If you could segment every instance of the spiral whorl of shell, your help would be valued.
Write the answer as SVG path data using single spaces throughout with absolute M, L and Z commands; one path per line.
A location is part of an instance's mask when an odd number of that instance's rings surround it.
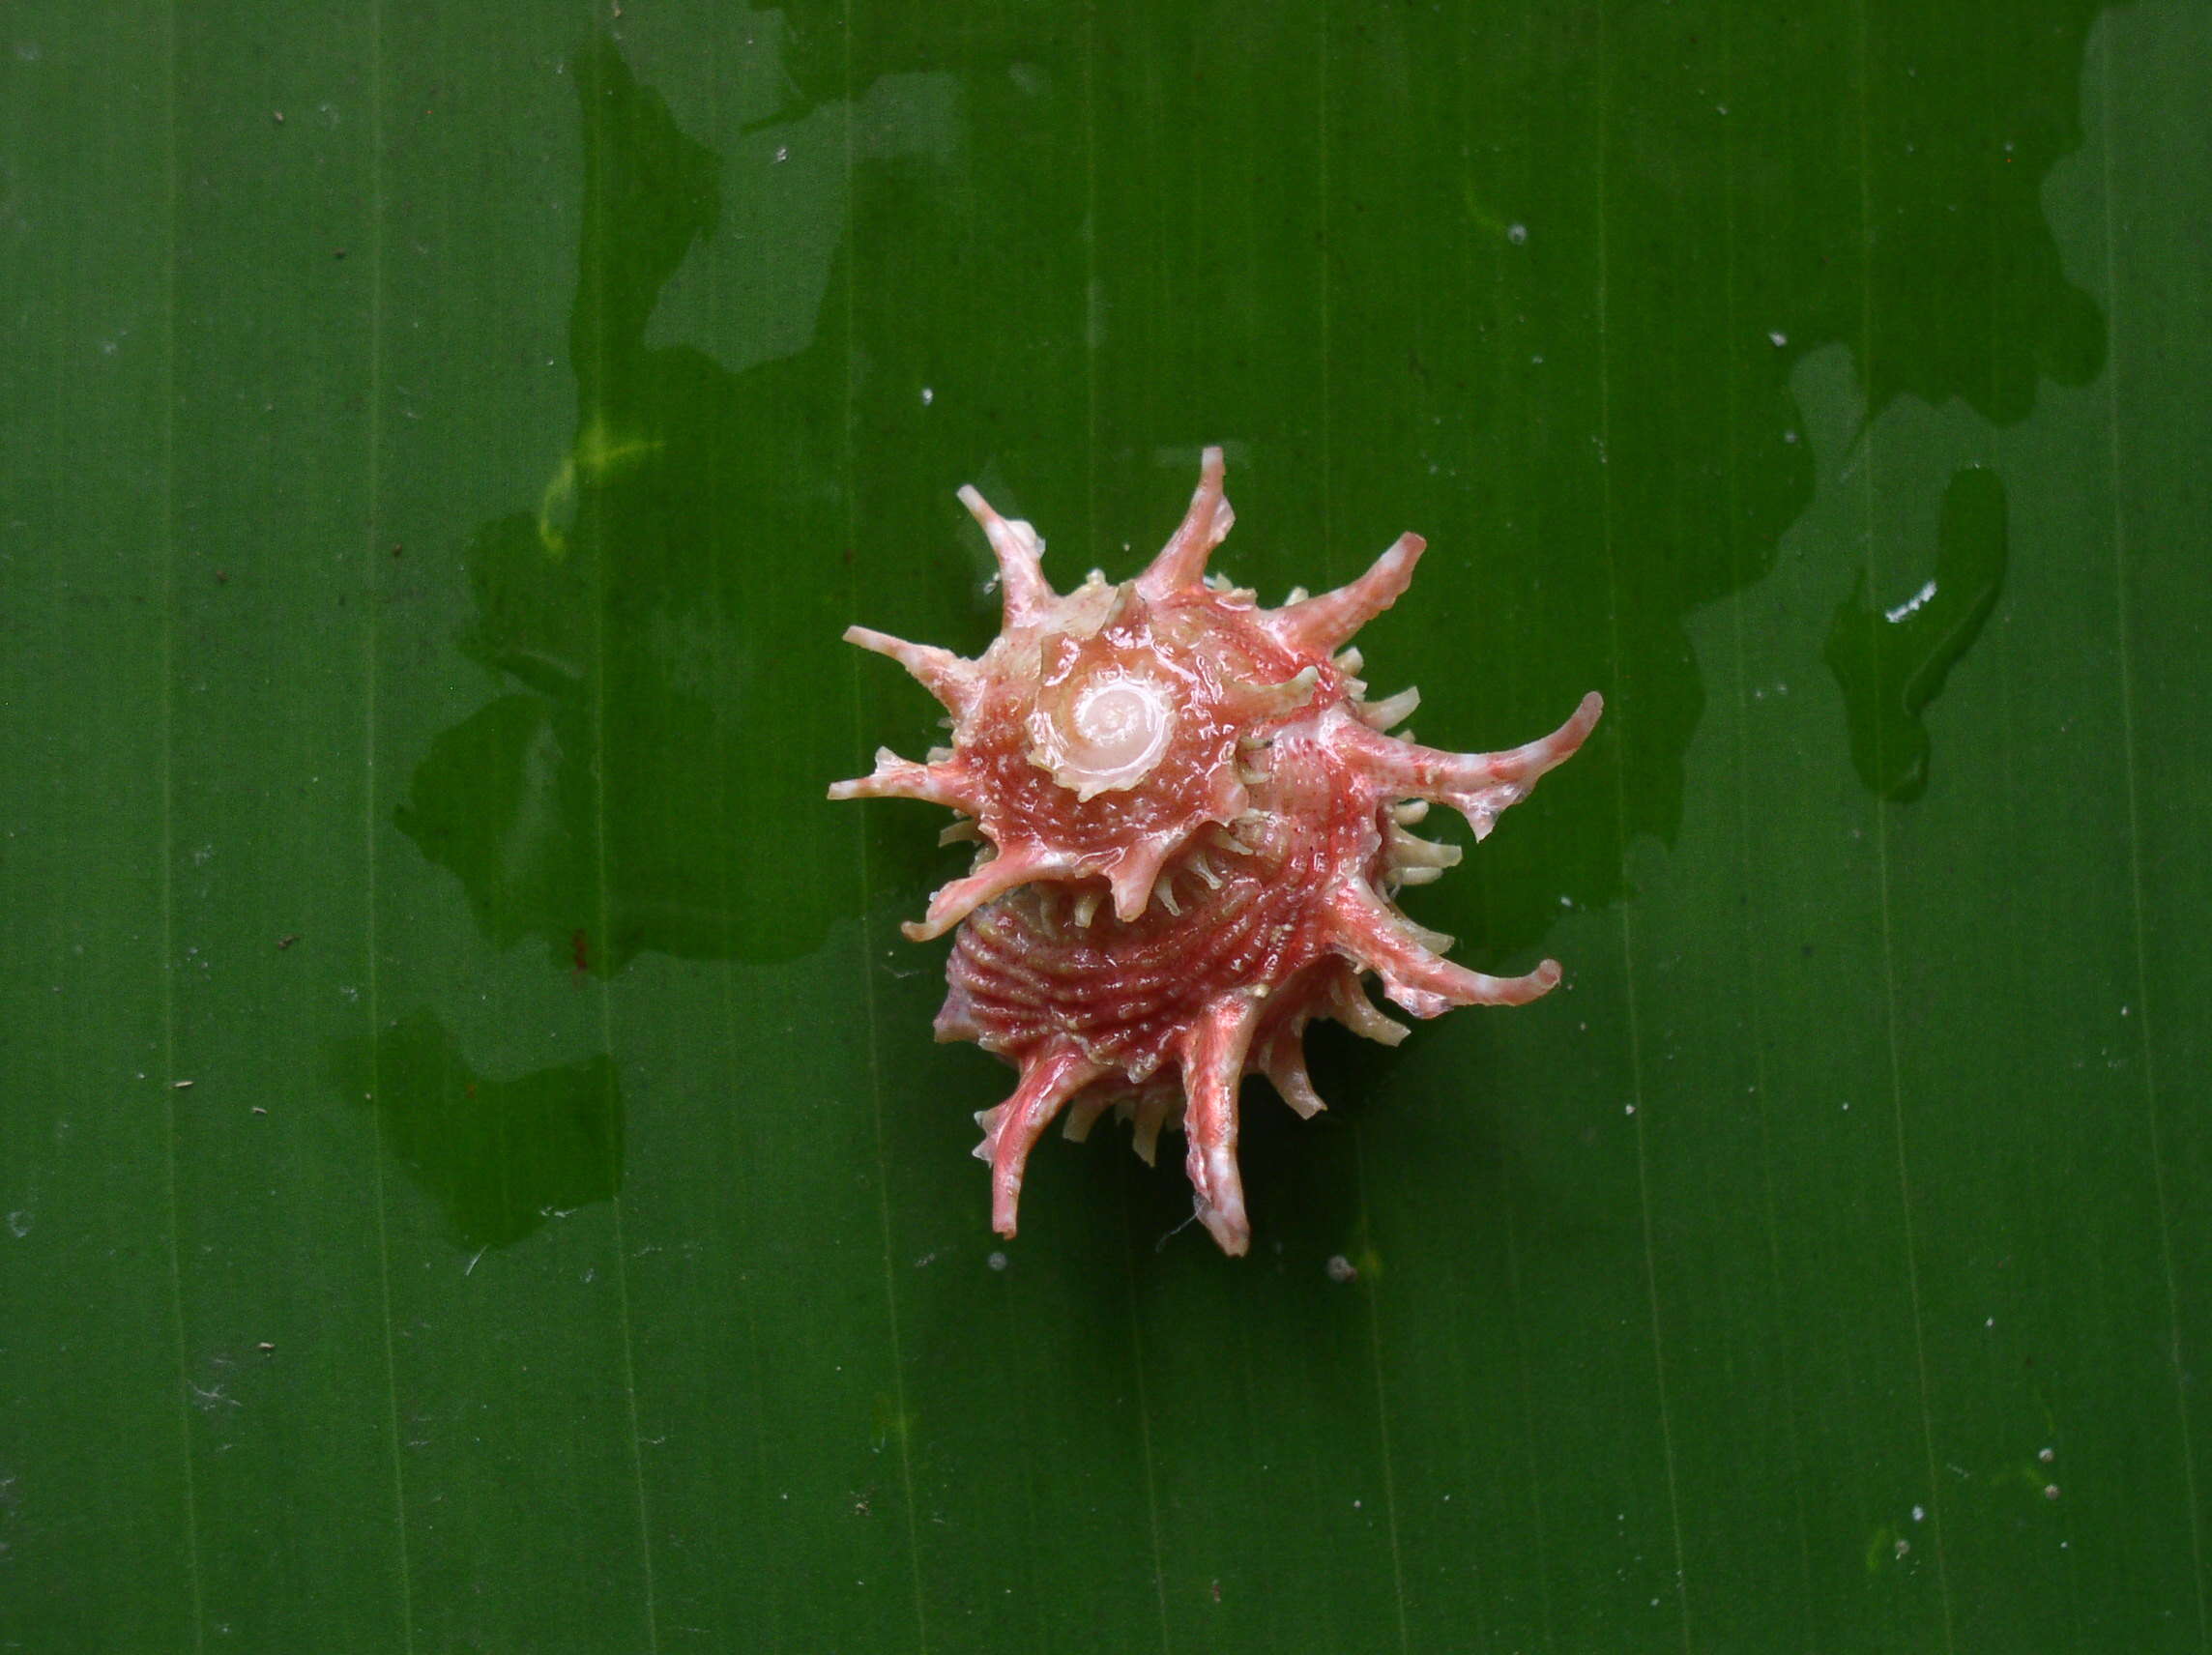
M 1559 980 L 1550 959 L 1521 977 L 1489 977 L 1442 958 L 1452 940 L 1414 924 L 1393 903 L 1399 886 L 1429 882 L 1459 860 L 1460 850 L 1409 832 L 1435 800 L 1462 813 L 1480 841 L 1499 815 L 1581 746 L 1602 711 L 1594 692 L 1553 734 L 1505 752 L 1457 755 L 1388 735 L 1418 703 L 1413 690 L 1370 701 L 1352 636 L 1406 591 L 1425 542 L 1405 535 L 1354 582 L 1271 610 L 1205 567 L 1232 523 L 1220 449 L 1207 449 L 1191 508 L 1155 560 L 1134 580 L 1110 586 L 1096 570 L 1071 594 L 1056 594 L 1041 572 L 1042 542 L 1028 523 L 1004 519 L 971 487 L 960 492 L 996 554 L 1004 615 L 1001 633 L 976 660 L 855 626 L 847 640 L 896 659 L 946 708 L 952 740 L 919 765 L 881 750 L 872 775 L 833 785 L 830 798 L 902 797 L 946 805 L 962 816 L 946 836 L 978 843 L 972 872 L 941 888 L 907 935 L 920 941 L 958 927 L 939 1038 L 975 1040 L 1015 1063 L 1022 1077 L 1008 1100 L 979 1115 L 998 1231 L 1013 1235 L 1027 1153 L 1062 1110 L 1076 1139 L 1110 1106 L 1130 1117 L 1148 1161 L 1163 1126 L 1182 1126 L 1198 1215 L 1227 1253 L 1243 1253 L 1250 1238 L 1236 1152 L 1239 1082 L 1259 1071 L 1301 1116 L 1321 1109 L 1302 1061 L 1302 1030 L 1319 1017 L 1393 1045 L 1407 1031 L 1369 1003 L 1360 978 L 1373 973 L 1389 1001 L 1423 1019 L 1459 1004 L 1525 1003 Z

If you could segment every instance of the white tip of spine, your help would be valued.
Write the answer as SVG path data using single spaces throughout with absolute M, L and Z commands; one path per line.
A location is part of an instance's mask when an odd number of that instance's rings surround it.
M 1348 971 L 1332 995 L 1328 1015 L 1359 1036 L 1391 1047 L 1401 1044 L 1411 1033 L 1410 1028 L 1379 1010 L 1369 1000 L 1355 973 Z
M 1122 861 L 1108 877 L 1117 917 L 1125 923 L 1135 920 L 1143 914 L 1153 894 L 1167 853 L 1163 848 L 1147 842 L 1141 842 L 1123 853 Z
M 1033 618 L 1049 604 L 1054 595 L 1041 570 L 1042 542 L 1029 522 L 1003 518 L 973 485 L 963 485 L 957 497 L 984 530 L 999 566 L 1005 624 L 1011 625 Z
M 1098 1095 L 1087 1095 L 1076 1100 L 1069 1106 L 1062 1129 L 1063 1136 L 1070 1142 L 1080 1143 L 1085 1142 L 1096 1121 L 1112 1104 L 1108 1098 Z
M 962 714 L 973 698 L 977 683 L 972 663 L 942 648 L 912 642 L 858 624 L 844 631 L 844 641 L 893 659 L 920 682 L 950 713 Z
M 1284 717 L 1307 706 L 1311 701 L 1318 685 L 1319 675 L 1318 666 L 1309 664 L 1293 677 L 1274 684 L 1245 684 L 1237 700 L 1239 710 L 1252 719 L 1261 720 Z
M 1420 705 L 1420 694 L 1417 687 L 1410 687 L 1382 700 L 1361 704 L 1356 710 L 1358 717 L 1372 729 L 1386 732 L 1411 717 Z
M 1225 462 L 1222 448 L 1209 445 L 1202 453 L 1201 479 L 1180 524 L 1136 583 L 1143 595 L 1155 599 L 1198 583 L 1206 572 L 1207 559 L 1234 525 L 1235 514 L 1224 493 Z
M 1539 779 L 1578 751 L 1602 714 L 1603 698 L 1591 691 L 1560 727 L 1544 737 L 1515 748 L 1490 753 L 1455 753 L 1418 745 L 1408 732 L 1395 738 L 1379 735 L 1357 724 L 1347 725 L 1346 746 L 1357 752 L 1359 765 L 1387 795 L 1446 802 L 1468 820 L 1478 841 L 1487 836 L 1499 815 L 1528 794 Z
M 1278 1037 L 1266 1056 L 1265 1070 L 1270 1083 L 1287 1105 L 1302 1118 L 1309 1119 L 1325 1109 L 1324 1103 L 1313 1087 L 1296 1033 L 1286 1032 Z
M 903 923 L 901 932 L 913 942 L 930 941 L 953 928 L 979 907 L 1031 881 L 1062 873 L 1062 865 L 1051 856 L 1018 851 L 1002 853 L 964 878 L 947 884 L 936 892 L 921 921 Z
M 1270 619 L 1277 636 L 1294 647 L 1320 653 L 1333 653 L 1347 643 L 1363 625 L 1391 606 L 1409 587 L 1416 565 L 1427 544 L 1418 535 L 1406 534 L 1393 543 L 1363 575 L 1342 588 L 1275 611 Z
M 1381 976 L 1387 998 L 1419 1018 L 1432 1018 L 1456 1004 L 1523 1004 L 1549 992 L 1560 977 L 1557 962 L 1547 960 L 1523 977 L 1501 978 L 1468 970 L 1439 957 L 1450 941 L 1415 924 L 1362 886 L 1346 885 L 1331 901 L 1339 948 Z
M 1133 1148 L 1149 1167 L 1156 1165 L 1157 1137 L 1167 1123 L 1172 1105 L 1169 1099 L 1158 1096 L 1147 1096 L 1133 1107 Z
M 874 772 L 867 776 L 835 782 L 828 790 L 828 798 L 834 801 L 867 798 L 903 798 L 945 805 L 957 810 L 973 809 L 972 785 L 958 772 L 945 766 L 922 766 L 903 759 L 888 748 L 878 748 Z
M 987 1135 L 977 1153 L 992 1164 L 993 1229 L 1009 1238 L 1016 1234 L 1019 1199 L 1028 1154 L 1055 1116 L 1079 1091 L 1103 1072 L 1070 1045 L 1045 1049 L 1025 1063 L 1019 1087 L 1006 1102 L 977 1117 Z

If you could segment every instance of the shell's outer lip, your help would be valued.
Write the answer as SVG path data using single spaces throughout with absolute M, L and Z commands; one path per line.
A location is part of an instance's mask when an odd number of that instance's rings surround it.
M 1085 802 L 1102 793 L 1132 789 L 1150 773 L 1167 752 L 1177 725 L 1177 693 L 1172 685 L 1150 676 L 1125 669 L 1095 674 L 1080 686 L 1059 715 L 1041 706 L 1033 712 L 1029 725 L 1033 745 L 1029 758 Z

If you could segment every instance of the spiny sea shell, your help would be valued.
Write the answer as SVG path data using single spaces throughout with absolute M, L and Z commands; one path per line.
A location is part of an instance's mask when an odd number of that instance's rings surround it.
M 1369 701 L 1353 634 L 1405 593 L 1425 541 L 1406 534 L 1351 585 L 1270 610 L 1205 566 L 1232 525 L 1221 450 L 1208 448 L 1190 509 L 1155 560 L 1134 580 L 1110 586 L 1096 570 L 1072 594 L 1056 594 L 1041 572 L 1042 542 L 1028 523 L 1004 519 L 971 487 L 959 491 L 997 555 L 1004 604 L 1003 631 L 977 660 L 856 626 L 845 638 L 900 662 L 946 708 L 952 742 L 919 765 L 880 750 L 872 775 L 832 785 L 830 798 L 901 797 L 938 802 L 962 814 L 946 838 L 979 842 L 974 870 L 941 888 L 907 936 L 923 941 L 958 926 L 937 1037 L 975 1040 L 1020 1069 L 1012 1096 L 979 1115 L 998 1232 L 1012 1236 L 1027 1154 L 1062 1108 L 1078 1141 L 1109 1106 L 1134 1119 L 1137 1151 L 1150 1162 L 1162 1127 L 1182 1126 L 1197 1214 L 1226 1253 L 1244 1253 L 1250 1234 L 1236 1154 L 1239 1082 L 1259 1071 L 1301 1117 L 1321 1110 L 1302 1059 L 1305 1025 L 1328 1017 L 1387 1045 L 1408 1032 L 1368 1002 L 1360 977 L 1371 971 L 1391 1002 L 1424 1019 L 1457 1004 L 1523 1004 L 1555 987 L 1560 968 L 1549 959 L 1522 977 L 1489 977 L 1441 958 L 1452 940 L 1417 925 L 1393 905 L 1398 887 L 1436 880 L 1462 853 L 1407 831 L 1439 800 L 1464 814 L 1479 842 L 1501 812 L 1581 746 L 1603 709 L 1595 692 L 1553 734 L 1507 752 L 1455 755 L 1386 735 L 1414 710 L 1416 692 Z

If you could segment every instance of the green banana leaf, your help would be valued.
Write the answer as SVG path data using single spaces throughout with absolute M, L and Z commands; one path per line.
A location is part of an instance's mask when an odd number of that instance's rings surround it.
M 0 1649 L 49 1651 L 2204 1651 L 2212 1648 L 2212 9 L 2184 0 L 1210 4 L 172 3 L 16 0 L 0 21 Z M 921 805 L 825 801 L 875 746 L 927 747 L 937 710 L 891 666 L 838 642 L 852 622 L 976 653 L 995 631 L 988 553 L 952 495 L 966 481 L 1042 531 L 1055 581 L 1131 574 L 1174 523 L 1214 441 L 1240 518 L 1216 564 L 1266 596 L 1344 582 L 1405 529 L 1432 542 L 1413 592 L 1360 641 L 1380 690 L 1418 682 L 1425 741 L 1492 749 L 1550 729 L 1592 687 L 1609 705 L 1593 741 L 1412 911 L 1487 970 L 1563 961 L 1566 985 L 1528 1009 L 1459 1011 L 1392 1049 L 1320 1033 L 1316 1122 L 1245 1091 L 1252 1255 L 1227 1260 L 1194 1225 L 1177 1152 L 1147 1168 L 1113 1129 L 1033 1156 L 1018 1240 L 992 1235 L 971 1117 L 1007 1089 L 996 1060 L 930 1037 L 946 949 L 897 933 L 962 860 Z

